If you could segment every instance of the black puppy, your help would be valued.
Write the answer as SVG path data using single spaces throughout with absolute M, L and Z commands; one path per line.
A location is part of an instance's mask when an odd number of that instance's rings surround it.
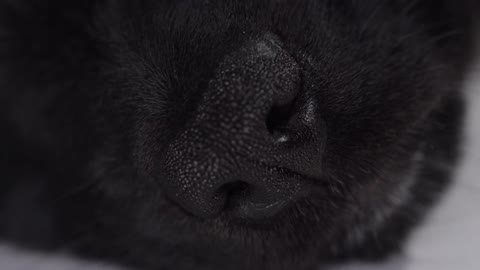
M 1 128 L 0 235 L 3 239 L 34 248 L 69 250 L 83 256 L 112 261 L 147 269 L 311 269 L 337 260 L 382 258 L 398 250 L 408 233 L 445 188 L 455 162 L 463 113 L 461 83 L 471 58 L 475 0 L 261 0 L 239 1 L 199 0 L 97 0 L 75 1 L 43 0 L 0 0 L 0 120 Z

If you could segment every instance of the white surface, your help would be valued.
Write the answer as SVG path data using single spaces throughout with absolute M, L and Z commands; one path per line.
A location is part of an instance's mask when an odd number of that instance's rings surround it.
M 0 269 L 3 270 L 121 270 L 121 268 L 117 268 L 99 263 L 89 263 L 73 259 L 63 255 L 46 255 L 34 254 L 18 250 L 3 246 L 5 247 L 0 247 Z

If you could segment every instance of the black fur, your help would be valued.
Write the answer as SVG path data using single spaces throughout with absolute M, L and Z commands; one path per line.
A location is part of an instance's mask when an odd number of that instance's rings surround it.
M 44 0 L 0 0 L 0 140 L 2 152 L 0 192 L 0 237 L 29 247 L 71 251 L 83 256 L 107 260 L 147 269 L 308 269 L 337 260 L 382 258 L 399 250 L 404 239 L 446 187 L 456 159 L 463 112 L 461 83 L 471 58 L 474 0 L 281 0 L 257 1 L 177 0 L 143 1 L 104 0 L 70 1 Z M 193 178 L 184 167 L 197 160 L 222 132 L 251 147 L 248 153 L 228 145 L 240 169 L 275 175 L 282 179 L 278 184 L 287 190 L 287 174 L 292 173 L 311 183 L 308 192 L 279 214 L 260 223 L 236 218 L 228 211 L 212 218 L 197 218 L 164 193 L 181 177 Z M 304 133 L 299 132 L 294 151 L 281 155 L 266 146 L 252 144 L 251 133 L 242 135 L 230 129 L 206 129 L 201 138 L 186 135 L 200 112 L 208 116 L 202 125 L 216 125 L 232 106 L 223 102 L 229 98 L 250 105 L 264 96 L 249 100 L 237 95 L 240 89 L 257 94 L 284 78 L 300 76 L 299 102 L 314 102 L 316 124 Z M 227 79 L 221 75 L 230 65 L 248 68 L 250 53 L 244 48 L 271 37 L 280 43 L 287 60 L 267 64 L 265 72 L 244 73 L 243 81 L 230 88 L 214 85 Z M 289 172 L 268 170 L 263 165 L 271 163 Z M 291 61 L 297 67 L 292 71 L 281 65 Z M 226 97 L 216 96 L 217 91 L 227 92 Z M 225 172 L 234 165 L 224 165 Z

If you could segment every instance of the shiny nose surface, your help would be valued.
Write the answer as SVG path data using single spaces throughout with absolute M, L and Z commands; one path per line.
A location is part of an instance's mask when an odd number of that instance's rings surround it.
M 276 215 L 301 193 L 306 185 L 298 175 L 278 165 L 266 162 L 277 151 L 291 140 L 293 108 L 301 87 L 301 73 L 298 64 L 282 47 L 280 42 L 274 35 L 268 34 L 246 44 L 237 51 L 227 56 L 220 64 L 197 106 L 197 110 L 186 126 L 175 138 L 166 151 L 163 167 L 164 174 L 162 180 L 168 197 L 193 215 L 205 218 L 215 217 L 223 211 L 231 211 L 242 218 L 261 219 Z

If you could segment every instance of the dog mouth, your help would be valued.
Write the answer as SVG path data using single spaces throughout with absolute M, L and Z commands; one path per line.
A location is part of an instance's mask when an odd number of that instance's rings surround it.
M 313 190 L 325 190 L 327 184 L 325 181 L 313 178 L 285 167 L 273 166 L 264 162 L 256 161 L 256 166 L 262 166 L 264 171 L 274 172 L 267 177 L 276 178 L 275 182 L 289 183 L 288 191 L 272 197 L 274 186 L 271 190 L 258 189 L 254 186 L 249 185 L 247 182 L 237 181 L 228 185 L 224 186 L 222 192 L 227 193 L 227 200 L 225 206 L 225 212 L 230 219 L 245 221 L 248 223 L 268 223 L 274 220 L 281 219 L 282 213 L 293 207 L 298 201 L 307 200 L 312 194 Z M 268 179 L 266 181 L 272 182 L 274 181 Z M 284 183 L 281 188 L 285 189 Z
M 287 200 L 279 200 L 272 203 L 258 203 L 251 201 L 249 201 L 241 207 L 240 206 L 241 215 L 245 217 L 250 220 L 258 220 L 272 217 L 277 215 L 281 211 L 285 209 L 285 206 L 290 202 Z
M 250 189 L 245 183 L 241 183 L 239 182 L 229 193 L 225 208 L 225 212 L 234 220 L 241 220 L 250 223 L 264 223 L 279 216 L 283 212 L 289 208 L 298 200 L 308 196 L 309 190 L 306 186 L 301 185 L 287 195 L 278 197 L 277 196 L 269 198 L 264 196 L 260 196 L 261 200 L 257 199 L 259 198 L 258 191 Z

